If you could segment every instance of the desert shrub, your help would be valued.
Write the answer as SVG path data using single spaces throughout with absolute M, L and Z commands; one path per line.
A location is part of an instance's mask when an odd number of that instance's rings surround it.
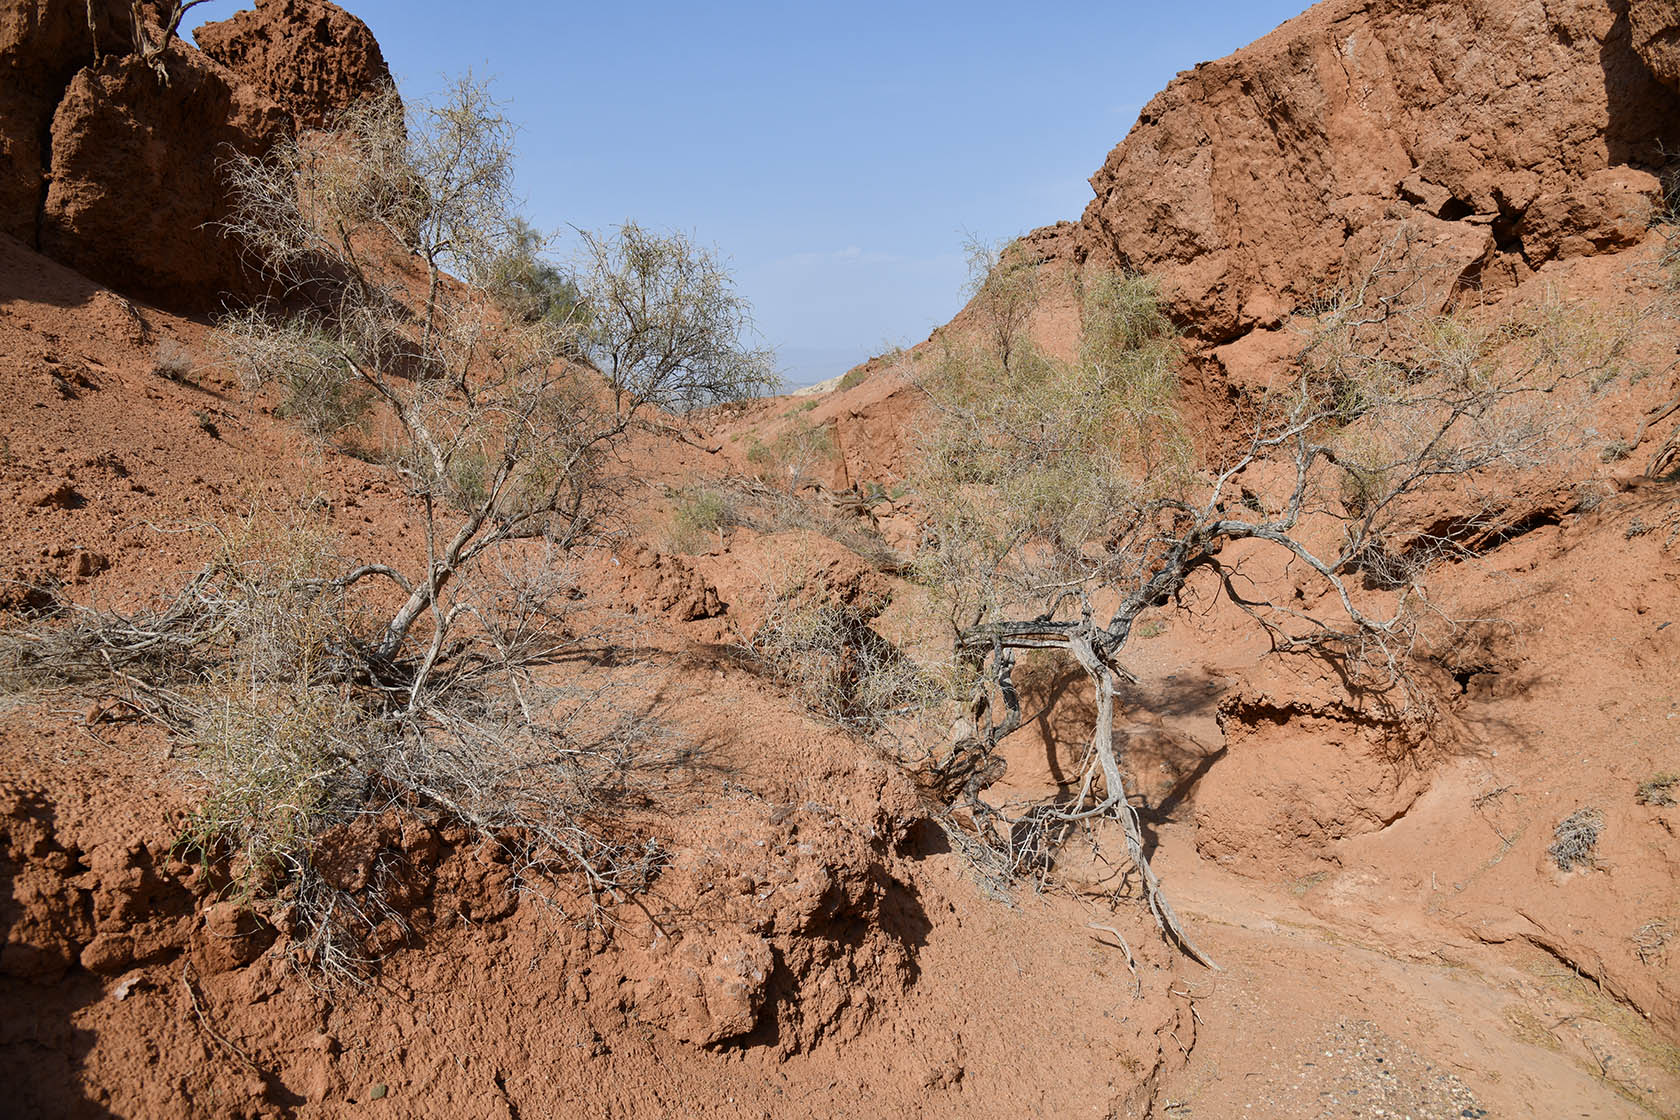
M 1028 328 L 1042 294 L 1039 261 L 1032 259 L 1021 239 L 991 242 L 969 235 L 964 245 L 969 275 L 970 312 L 986 347 L 994 354 L 1002 367 L 1009 368 L 1020 344 L 1026 341 Z
M 590 309 L 575 279 L 544 256 L 549 240 L 526 220 L 517 216 L 512 219 L 506 242 L 485 266 L 486 274 L 483 281 L 487 293 L 510 313 L 526 323 L 544 321 L 573 332 L 587 331 L 590 320 Z
M 1675 794 L 1676 789 L 1680 787 L 1680 773 L 1670 772 L 1661 772 L 1642 782 L 1637 787 L 1635 796 L 1637 803 L 1648 806 L 1665 807 L 1674 806 L 1678 803 Z
M 825 466 L 835 460 L 836 450 L 831 427 L 827 425 L 814 425 L 800 416 L 794 416 L 767 444 L 755 435 L 749 441 L 745 457 L 755 476 L 766 483 L 795 491 L 808 482 Z
M 1080 355 L 1074 362 L 1055 359 L 1023 340 L 1014 342 L 1006 365 L 1001 348 L 946 348 L 926 385 L 940 419 L 922 438 L 913 483 L 928 509 L 929 537 L 918 557 L 919 571 L 948 605 L 953 625 L 966 625 L 1029 599 L 1043 586 L 1071 587 L 1111 572 L 1098 545 L 1127 513 L 1178 493 L 1189 477 L 1189 443 L 1176 412 L 1176 346 L 1170 325 L 1155 307 L 1152 285 L 1124 277 L 1090 283 L 1085 294 L 1088 329 Z
M 195 356 L 191 350 L 173 339 L 165 338 L 156 345 L 153 352 L 153 373 L 168 380 L 178 382 L 187 382 L 191 380 L 197 364 Z
M 232 312 L 219 321 L 217 336 L 224 359 L 238 371 L 247 390 L 273 385 L 280 394 L 276 412 L 319 441 L 333 441 L 364 424 L 373 403 L 373 390 L 353 376 L 327 327 L 308 316 L 274 319 L 257 309 Z
M 586 257 L 570 280 L 541 260 L 541 239 L 514 212 L 512 126 L 484 85 L 467 78 L 436 103 L 404 102 L 388 89 L 343 111 L 330 135 L 285 140 L 264 156 L 234 156 L 223 170 L 232 203 L 224 228 L 262 261 L 289 298 L 283 303 L 229 315 L 220 324 L 225 347 L 252 385 L 279 385 L 285 412 L 322 439 L 355 425 L 371 400 L 391 448 L 382 457 L 425 524 L 428 570 L 403 574 L 391 563 L 381 573 L 407 594 L 370 656 L 382 665 L 396 664 L 413 644 L 426 648 L 414 667 L 410 704 L 420 705 L 435 659 L 470 621 L 476 569 L 526 541 L 543 540 L 563 553 L 598 540 L 618 492 L 612 452 L 634 427 L 662 426 L 657 414 L 743 399 L 775 382 L 767 354 L 745 345 L 751 315 L 718 258 L 679 235 L 659 236 L 628 223 L 609 235 L 584 234 Z M 566 309 L 573 281 L 588 306 L 576 316 Z M 565 360 L 582 349 L 597 369 Z
M 370 571 L 341 557 L 332 538 L 305 520 L 255 516 L 220 531 L 214 558 L 179 596 L 158 608 L 123 616 L 79 607 L 40 625 L 0 632 L 0 687 L 30 694 L 121 695 L 130 708 L 168 728 L 180 743 L 199 796 L 180 836 L 182 848 L 243 901 L 290 914 L 290 932 L 322 968 L 348 974 L 370 963 L 374 928 L 398 913 L 381 880 L 350 891 L 330 885 L 317 865 L 323 835 L 393 806 L 457 822 L 505 854 L 519 889 L 552 898 L 561 879 L 580 881 L 599 904 L 644 886 L 662 858 L 658 848 L 623 825 L 624 807 L 657 791 L 666 761 L 682 749 L 655 724 L 619 707 L 599 690 L 577 690 L 533 673 L 582 641 L 569 622 L 572 601 L 564 571 L 540 557 L 524 568 L 512 565 L 478 586 L 473 609 L 477 628 L 431 658 L 432 682 L 414 706 L 413 667 L 369 659 L 385 630 L 384 613 L 355 593 Z
M 1675 936 L 1675 927 L 1672 921 L 1661 919 L 1653 919 L 1642 924 L 1630 938 L 1636 954 L 1644 965 L 1655 965 L 1661 963 L 1666 956 L 1668 946 Z
M 913 661 L 873 629 L 865 612 L 832 600 L 826 587 L 816 586 L 767 587 L 762 621 L 744 643 L 747 653 L 775 679 L 796 694 L 813 715 L 864 734 L 879 730 L 891 720 L 937 705 L 946 695 L 938 676 Z
M 1618 315 L 1609 323 L 1549 299 L 1497 321 L 1435 314 L 1424 295 L 1430 286 L 1399 253 L 1296 319 L 1302 345 L 1278 382 L 1237 402 L 1244 436 L 1198 464 L 1177 401 L 1180 344 L 1149 278 L 1132 275 L 1087 276 L 1080 287 L 1083 334 L 1076 359 L 1045 355 L 1020 330 L 1031 309 L 1007 316 L 1018 332 L 978 331 L 979 345 L 946 343 L 921 378 L 935 421 L 922 441 L 914 482 L 928 519 L 917 570 L 945 607 L 957 659 L 974 663 L 980 684 L 940 766 L 940 794 L 964 801 L 977 822 L 990 811 L 977 799 L 1000 741 L 1024 725 L 1012 676 L 1018 650 L 1064 648 L 1085 670 L 1096 701 L 1090 744 L 1072 798 L 1041 804 L 995 833 L 1067 836 L 1106 818 L 1120 824 L 1146 900 L 1166 936 L 1197 958 L 1151 872 L 1112 729 L 1125 650 L 1144 612 L 1171 604 L 1197 579 L 1261 626 L 1273 650 L 1333 661 L 1346 682 L 1397 722 L 1420 726 L 1434 713 L 1430 688 L 1411 668 L 1427 621 L 1441 617 L 1424 581 L 1431 564 L 1500 529 L 1492 514 L 1516 471 L 1548 463 L 1579 434 L 1577 391 L 1615 374 L 1633 336 L 1633 316 Z M 1309 607 L 1260 589 L 1224 548 L 1247 541 L 1321 581 L 1326 594 Z M 1417 497 L 1454 479 L 1484 504 L 1427 538 L 1416 534 Z M 1030 261 L 995 262 L 1025 286 Z M 971 307 L 982 324 L 1002 311 L 977 300 Z
M 1574 812 L 1558 823 L 1554 830 L 1554 841 L 1547 852 L 1561 870 L 1568 871 L 1579 865 L 1591 865 L 1594 861 L 1593 853 L 1604 825 L 1603 815 L 1596 808 L 1586 807 Z
M 730 497 L 721 490 L 708 487 L 700 487 L 678 492 L 673 510 L 670 542 L 675 551 L 687 553 L 702 551 L 715 533 L 721 537 L 722 530 L 735 523 L 735 511 Z
M 838 384 L 839 391 L 849 390 L 864 382 L 869 376 L 868 371 L 860 367 L 849 371 L 842 376 Z

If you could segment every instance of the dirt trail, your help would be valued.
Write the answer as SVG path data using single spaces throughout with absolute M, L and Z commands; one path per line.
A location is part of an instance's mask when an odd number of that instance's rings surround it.
M 1230 872 L 1197 852 L 1197 828 L 1180 811 L 1157 826 L 1155 864 L 1199 941 L 1224 969 L 1193 974 L 1172 990 L 1195 1006 L 1196 1042 L 1186 1067 L 1167 1078 L 1155 1101 L 1156 1115 L 1167 1117 L 1494 1117 L 1643 1118 L 1680 1116 L 1680 1070 L 1672 1050 L 1647 1020 L 1555 956 L 1529 944 L 1492 945 L 1466 935 L 1406 898 L 1388 894 L 1380 871 L 1329 866 L 1290 882 L 1268 882 Z M 1219 748 L 1216 706 L 1230 679 L 1207 667 L 1196 673 L 1143 681 L 1135 696 L 1147 702 L 1130 713 L 1144 725 L 1162 726 L 1211 753 Z M 1430 793 L 1437 798 L 1463 793 L 1465 766 L 1445 770 Z M 1161 650 L 1140 659 L 1146 669 L 1175 663 Z M 1436 881 L 1435 894 L 1453 895 L 1453 884 Z M 1190 702 L 1159 704 L 1167 696 Z
M 1387 927 L 1374 932 L 1360 923 L 1327 921 L 1303 908 L 1286 893 L 1241 880 L 1198 859 L 1183 829 L 1167 828 L 1158 865 L 1176 889 L 1180 907 L 1225 971 L 1195 978 L 1190 988 L 1201 1025 L 1191 1064 L 1168 1082 L 1159 1100 L 1165 1116 L 1406 1116 L 1417 1117 L 1526 1116 L 1616 1118 L 1671 1116 L 1677 1082 L 1654 1067 L 1644 1067 L 1645 1092 L 1616 1084 L 1597 1068 L 1569 1027 L 1584 1018 L 1612 1031 L 1627 1016 L 1552 958 L 1535 951 L 1522 963 L 1458 941 L 1396 913 Z M 1630 1040 L 1602 1041 L 1599 1056 L 1620 1075 L 1639 1060 Z

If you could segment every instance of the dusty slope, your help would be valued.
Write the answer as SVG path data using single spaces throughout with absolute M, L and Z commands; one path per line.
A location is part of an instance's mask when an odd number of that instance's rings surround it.
M 7 1008 L 1 1055 L 26 1113 L 45 1115 L 335 1115 L 378 1085 L 409 1114 L 773 1115 L 1010 1115 L 1072 1097 L 1097 1114 L 1143 1100 L 1191 1027 L 1186 1005 L 1167 994 L 1178 962 L 1148 939 L 1139 914 L 1117 919 L 1149 963 L 1151 984 L 1134 1000 L 1115 952 L 1088 930 L 1078 904 L 1029 898 L 1013 910 L 984 896 L 920 818 L 905 782 L 852 740 L 813 723 L 728 651 L 728 617 L 682 622 L 694 609 L 688 564 L 634 543 L 644 527 L 657 550 L 664 516 L 655 497 L 618 551 L 591 559 L 580 581 L 616 628 L 603 666 L 577 668 L 579 684 L 618 683 L 627 702 L 665 719 L 692 755 L 649 820 L 674 857 L 644 902 L 663 930 L 632 909 L 611 936 L 581 931 L 536 902 L 509 894 L 507 873 L 449 829 L 375 831 L 359 842 L 406 852 L 426 884 L 407 917 L 416 934 L 398 943 L 367 990 L 320 990 L 271 932 L 222 905 L 172 853 L 187 772 L 167 741 L 126 719 L 120 705 L 86 711 L 25 704 L 0 715 L 0 787 L 4 792 L 1 996 Z M 202 327 L 107 292 L 12 242 L 0 247 L 8 339 L 5 526 L 10 570 L 83 601 L 130 605 L 180 584 L 205 543 L 176 529 L 303 501 L 334 527 L 348 553 L 407 547 L 401 505 L 365 463 L 312 451 L 216 370 Z M 635 452 L 654 494 L 708 471 L 711 456 L 676 443 Z M 689 965 L 743 952 L 763 963 L 743 998 L 725 977 L 687 981 Z M 198 361 L 181 382 L 153 372 L 156 346 L 177 339 Z M 1030 1015 L 1043 1037 L 1027 1048 L 999 1025 Z M 1076 991 L 1041 979 L 1065 972 L 1084 978 Z
M 1512 513 L 1521 531 L 1440 575 L 1466 615 L 1499 619 L 1490 641 L 1441 666 L 1449 717 L 1427 743 L 1389 754 L 1321 683 L 1261 658 L 1261 643 L 1226 606 L 1164 614 L 1133 646 L 1125 731 L 1162 871 L 1225 973 L 1184 966 L 1123 900 L 1117 914 L 1089 897 L 988 898 L 916 804 L 905 780 L 859 743 L 814 721 L 726 647 L 752 628 L 753 594 L 789 557 L 875 595 L 902 596 L 881 624 L 908 634 L 914 595 L 825 537 L 771 526 L 730 530 L 675 557 L 668 542 L 673 508 L 695 486 L 763 464 L 751 451 L 802 425 L 830 428 L 835 452 L 810 472 L 860 528 L 871 515 L 899 549 L 916 540 L 913 496 L 875 504 L 866 515 L 837 495 L 905 471 L 919 396 L 885 365 L 852 387 L 820 398 L 755 404 L 724 424 L 716 454 L 661 440 L 644 444 L 622 545 L 580 570 L 589 616 L 612 635 L 570 671 L 666 719 L 690 752 L 643 823 L 673 851 L 671 868 L 607 938 L 512 893 L 497 857 L 441 822 L 375 821 L 342 844 L 350 863 L 390 857 L 413 873 L 409 938 L 397 937 L 368 989 L 319 990 L 282 944 L 172 858 L 185 762 L 116 705 L 67 709 L 49 702 L 0 713 L 0 1061 L 21 1115 L 338 1115 L 388 1100 L 402 1115 L 1017 1116 L 1675 1116 L 1680 1099 L 1676 808 L 1636 804 L 1633 788 L 1676 758 L 1679 497 L 1672 482 L 1625 485 L 1664 430 L 1623 462 L 1536 481 Z M 215 365 L 201 325 L 132 303 L 10 242 L 0 243 L 1 555 L 14 619 L 54 579 L 79 600 L 128 604 L 177 585 L 199 558 L 200 538 L 169 531 L 255 506 L 306 505 L 356 554 L 414 547 L 398 496 L 358 460 L 311 452 Z M 1508 115 L 1496 90 L 1545 91 L 1558 107 L 1564 157 L 1544 186 L 1574 198 L 1546 243 L 1569 247 L 1529 254 L 1530 238 L 1476 219 L 1482 171 L 1498 190 L 1524 160 L 1473 162 L 1454 217 L 1436 244 L 1507 264 L 1510 278 L 1612 307 L 1661 297 L 1650 263 L 1658 243 L 1621 204 L 1650 198 L 1638 166 L 1622 184 L 1570 194 L 1597 173 L 1620 74 L 1653 105 L 1667 96 L 1630 68 L 1621 9 L 1564 4 L 1540 24 L 1432 3 L 1329 4 L 1238 56 L 1180 81 L 1141 126 L 1170 131 L 1214 102 L 1230 133 L 1167 147 L 1202 160 L 1228 145 L 1263 166 L 1256 150 L 1285 163 L 1327 143 L 1345 185 L 1386 149 L 1355 143 L 1392 109 L 1343 107 L 1270 148 L 1234 144 L 1242 128 L 1271 128 L 1254 88 L 1270 81 L 1292 119 L 1305 120 L 1351 56 L 1387 82 L 1402 71 L 1384 60 L 1439 23 L 1446 54 L 1491 51 L 1476 67 L 1435 76 L 1460 101 Z M 1276 322 L 1277 308 L 1245 312 L 1278 269 L 1323 278 L 1340 257 L 1312 206 L 1252 230 L 1234 191 L 1212 209 L 1240 216 L 1193 259 L 1219 267 L 1203 341 Z M 1064 690 L 1015 743 L 996 798 L 1052 789 L 1083 717 Z M 1649 404 L 1673 395 L 1672 320 L 1653 317 L 1639 361 L 1652 374 L 1594 401 L 1603 437 L 1628 434 Z M 1287 354 L 1261 336 L 1190 372 L 1191 403 L 1214 428 L 1227 381 L 1264 380 Z M 1603 812 L 1605 831 L 1593 866 L 1563 875 L 1545 857 L 1552 825 L 1577 807 Z M 1460 199 L 1445 172 L 1370 194 L 1419 209 Z M 1440 131 L 1430 89 L 1403 91 L 1453 173 L 1464 136 Z M 179 341 L 194 357 L 183 381 L 154 372 L 158 345 Z M 1088 923 L 1114 926 L 1142 956 L 1140 999 L 1109 936 Z M 1531 74 L 1502 85 L 1514 43 L 1548 43 Z M 1187 194 L 1109 191 L 1108 205 L 1161 207 Z M 1089 886 L 1113 873 L 1071 858 L 1064 870 Z M 1067 307 L 1040 326 L 1067 341 Z M 1076 230 L 1041 237 L 1050 257 Z

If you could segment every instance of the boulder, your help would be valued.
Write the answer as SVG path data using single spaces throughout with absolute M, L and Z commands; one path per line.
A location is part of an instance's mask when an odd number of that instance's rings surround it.
M 1657 168 L 1680 139 L 1680 96 L 1655 78 L 1635 46 L 1667 43 L 1667 31 L 1637 39 L 1620 5 L 1584 0 L 1328 0 L 1232 55 L 1181 74 L 1146 106 L 1135 126 L 1091 180 L 1095 194 L 1074 235 L 1054 238 L 1069 258 L 1151 272 L 1161 279 L 1171 314 L 1200 342 L 1214 346 L 1275 322 L 1279 311 L 1323 294 L 1415 214 L 1436 266 L 1474 283 L 1493 246 L 1504 258 L 1517 252 L 1516 231 L 1530 205 L 1545 198 L 1545 211 L 1597 206 L 1599 215 L 1533 222 L 1547 253 L 1620 243 L 1626 190 L 1607 186 L 1583 203 L 1576 185 L 1610 168 Z M 1656 9 L 1674 4 L 1632 4 L 1636 27 Z M 1584 221 L 1596 232 L 1562 245 Z M 1448 236 L 1436 223 L 1467 227 Z
M 0 6 L 0 229 L 32 246 L 36 243 L 37 221 L 43 198 L 47 152 L 43 144 L 61 94 L 77 71 L 94 61 L 96 52 L 126 52 L 132 39 L 127 4 L 111 0 L 98 0 L 93 6 L 94 26 L 90 28 L 87 0 L 15 0 Z
M 364 23 L 328 0 L 258 0 L 254 10 L 239 12 L 227 20 L 204 24 L 193 35 L 202 51 L 275 100 L 291 114 L 298 130 L 328 127 L 337 112 L 362 97 L 393 85 L 391 75 L 376 39 Z
M 292 130 L 291 117 L 274 102 L 199 52 L 178 44 L 167 53 L 168 84 L 135 57 L 110 57 L 75 74 L 58 105 L 51 125 L 51 175 L 41 219 L 39 247 L 44 252 L 105 285 L 178 310 L 212 307 L 223 293 L 244 291 L 249 282 L 238 248 L 217 227 L 228 207 L 221 166 L 233 152 L 262 153 Z
M 1658 79 L 1671 88 L 1680 89 L 1680 0 L 1629 0 L 1627 10 L 1633 48 Z
M 1625 166 L 1603 170 L 1561 190 L 1538 198 L 1525 212 L 1519 227 L 1524 253 L 1534 267 L 1550 259 L 1561 259 L 1628 247 L 1640 241 L 1647 234 L 1653 217 L 1663 204 L 1662 182 L 1651 173 Z

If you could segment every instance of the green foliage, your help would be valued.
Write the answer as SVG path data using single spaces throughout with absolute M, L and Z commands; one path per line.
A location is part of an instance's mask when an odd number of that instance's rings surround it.
M 767 444 L 754 435 L 749 439 L 746 458 L 755 475 L 765 482 L 792 490 L 809 481 L 812 475 L 835 458 L 836 450 L 831 427 L 827 425 L 814 425 L 796 414 Z
M 838 390 L 843 391 L 849 390 L 864 382 L 869 376 L 868 371 L 860 367 L 849 371 L 842 376 L 838 384 Z
M 1039 599 L 1045 587 L 1074 587 L 1108 574 L 1114 559 L 1104 548 L 1114 526 L 1143 503 L 1181 491 L 1189 479 L 1191 451 L 1176 409 L 1176 337 L 1159 307 L 1153 284 L 1135 276 L 1098 277 L 1085 288 L 1085 342 L 1076 361 L 1055 360 L 1027 342 L 1016 343 L 1006 364 L 1001 348 L 946 349 L 927 386 L 941 419 L 923 441 L 915 483 L 928 511 L 932 538 L 919 554 L 924 577 L 950 597 L 953 622 L 964 626 L 1007 607 Z
M 770 351 L 747 344 L 753 329 L 749 304 L 738 294 L 721 258 L 680 233 L 661 235 L 628 221 L 609 234 L 584 233 L 585 251 L 576 273 L 590 308 L 590 325 L 585 337 L 585 350 L 606 376 L 619 413 L 627 415 L 648 407 L 678 412 L 751 397 L 781 388 Z
M 686 553 L 699 552 L 707 546 L 710 537 L 735 523 L 736 511 L 728 495 L 710 487 L 701 487 L 679 492 L 673 513 L 670 540 L 675 551 Z
M 543 256 L 548 239 L 520 216 L 511 221 L 507 245 L 489 262 L 485 285 L 487 290 L 503 307 L 526 323 L 545 321 L 556 326 L 587 330 L 589 323 L 588 307 L 575 280 Z

